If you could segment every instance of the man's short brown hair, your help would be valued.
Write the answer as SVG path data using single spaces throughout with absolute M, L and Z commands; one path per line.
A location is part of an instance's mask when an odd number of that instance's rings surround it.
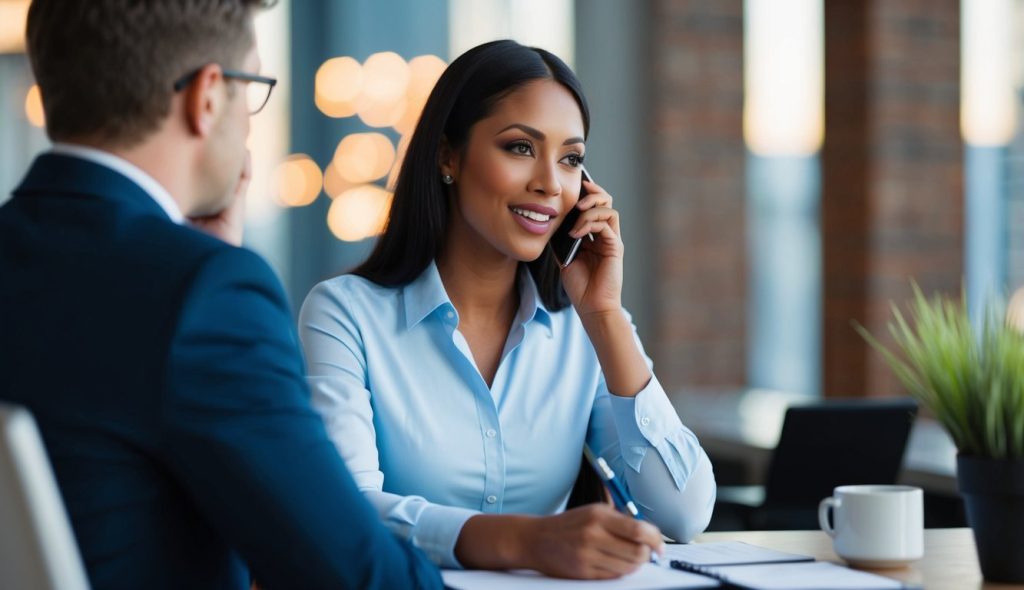
M 273 0 L 33 0 L 29 11 L 26 32 L 29 57 L 42 96 L 49 137 L 55 141 L 84 138 L 119 147 L 132 147 L 154 131 L 169 112 L 175 80 L 195 69 L 214 62 L 226 68 L 238 67 L 253 44 L 252 10 L 274 4 Z

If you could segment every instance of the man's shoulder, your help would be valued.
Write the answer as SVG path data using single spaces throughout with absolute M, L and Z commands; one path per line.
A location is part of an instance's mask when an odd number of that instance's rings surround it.
M 168 266 L 176 268 L 178 272 L 193 277 L 200 275 L 210 266 L 216 266 L 220 272 L 225 272 L 232 276 L 246 276 L 268 280 L 275 277 L 266 261 L 256 253 L 246 248 L 232 245 L 196 229 L 153 217 L 138 221 L 128 239 L 129 243 L 140 249 L 140 254 L 156 257 Z

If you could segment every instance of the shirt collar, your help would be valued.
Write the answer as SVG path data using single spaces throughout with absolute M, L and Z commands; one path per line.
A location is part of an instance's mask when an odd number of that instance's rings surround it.
M 432 261 L 420 276 L 403 288 L 403 301 L 405 313 L 406 328 L 410 329 L 436 310 L 441 307 L 446 306 L 454 312 L 454 307 L 451 303 L 440 277 L 436 264 Z
M 530 320 L 536 320 L 547 328 L 547 335 L 552 337 L 552 325 L 551 314 L 544 304 L 533 278 L 525 264 L 520 264 L 518 278 L 520 305 L 515 321 L 525 326 Z
M 54 143 L 50 153 L 80 158 L 111 169 L 123 175 L 135 183 L 153 199 L 166 213 L 171 220 L 179 224 L 184 223 L 184 216 L 177 204 L 166 189 L 149 174 L 126 160 L 108 152 L 86 146 L 63 143 Z
M 406 328 L 410 329 L 440 308 L 446 308 L 451 311 L 455 310 L 441 280 L 436 264 L 432 261 L 419 277 L 405 286 L 402 293 Z M 550 314 L 540 297 L 535 283 L 526 265 L 520 265 L 518 280 L 520 299 L 519 309 L 515 319 L 515 323 L 524 325 L 535 319 L 546 326 L 548 335 L 551 336 L 552 323 Z

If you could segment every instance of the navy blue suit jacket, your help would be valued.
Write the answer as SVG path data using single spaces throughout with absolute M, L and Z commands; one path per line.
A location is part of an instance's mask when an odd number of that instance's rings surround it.
M 156 202 L 129 179 L 111 169 L 73 157 L 51 154 L 39 156 L 13 198 L 0 209 L 0 399 L 27 406 L 37 418 L 93 588 L 248 588 L 250 574 L 266 588 L 368 588 L 441 587 L 438 571 L 419 551 L 391 536 L 358 490 L 310 404 L 300 351 L 285 296 L 275 275 L 258 255 L 172 222 Z

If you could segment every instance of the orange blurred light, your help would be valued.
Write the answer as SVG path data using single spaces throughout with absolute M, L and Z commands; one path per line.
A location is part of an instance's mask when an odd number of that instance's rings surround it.
M 33 85 L 29 90 L 26 96 L 25 103 L 25 113 L 29 121 L 33 126 L 40 127 L 45 127 L 45 115 L 42 103 L 40 90 L 38 85 Z
M 327 223 L 330 230 L 338 239 L 345 241 L 357 241 L 378 235 L 383 231 L 387 221 L 392 198 L 391 193 L 375 185 L 367 184 L 350 189 L 335 198 L 330 207 L 327 217 Z
M 447 65 L 441 58 L 433 55 L 422 55 L 412 59 L 409 63 L 410 77 L 407 94 L 410 98 L 421 97 L 425 100 L 429 95 Z
M 326 166 L 323 176 L 323 188 L 326 195 L 332 199 L 349 189 L 357 185 L 346 180 L 341 176 L 333 162 Z
M 399 121 L 393 124 L 393 128 L 401 135 L 410 135 L 415 129 L 426 103 L 427 97 L 408 97 L 405 110 Z
M 395 126 L 402 120 L 406 110 L 407 101 L 403 98 L 392 102 L 376 101 L 364 95 L 357 102 L 357 112 L 361 120 L 368 126 L 381 128 Z
M 405 95 L 410 79 L 410 69 L 408 64 L 397 54 L 392 51 L 372 54 L 363 65 L 363 93 L 372 100 L 390 104 L 399 101 Z
M 406 106 L 400 119 L 392 125 L 401 135 L 407 135 L 413 131 L 428 98 L 439 77 L 447 66 L 444 61 L 434 55 L 423 55 L 415 58 L 409 62 L 410 72 L 410 80 L 406 94 Z
M 0 53 L 19 53 L 24 52 L 25 30 L 28 10 L 30 4 L 28 0 L 2 0 L 0 4 Z
M 316 199 L 320 192 L 322 184 L 322 177 L 320 169 L 310 157 L 304 154 L 295 154 L 290 156 L 278 166 L 275 176 L 277 188 L 277 198 L 280 203 L 286 206 L 297 207 L 309 205 Z
M 381 133 L 359 133 L 346 136 L 339 144 L 333 159 L 333 164 L 342 178 L 348 182 L 358 184 L 372 181 L 384 177 L 391 168 L 395 158 L 395 150 L 388 138 Z
M 325 115 L 337 118 L 346 117 L 356 114 L 356 101 L 363 89 L 364 83 L 364 72 L 362 66 L 354 59 L 350 57 L 340 57 L 327 60 L 317 71 L 315 78 L 315 102 L 317 106 Z

